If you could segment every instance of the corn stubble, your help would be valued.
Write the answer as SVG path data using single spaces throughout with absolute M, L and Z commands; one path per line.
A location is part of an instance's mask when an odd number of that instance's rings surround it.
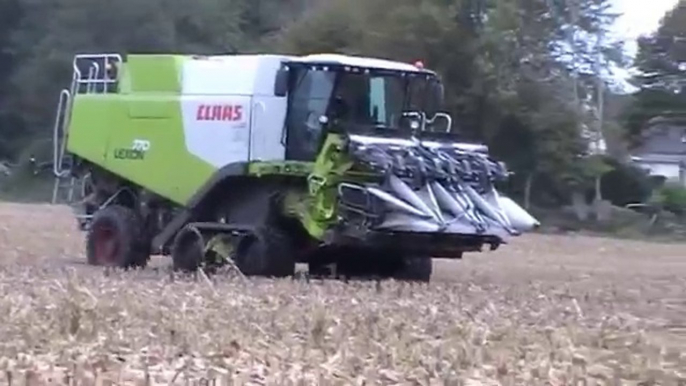
M 438 262 L 436 279 L 428 285 L 387 282 L 357 282 L 245 279 L 226 272 L 214 277 L 183 277 L 169 274 L 167 260 L 140 272 L 102 271 L 73 262 L 81 253 L 81 238 L 66 210 L 4 204 L 0 206 L 0 295 L 0 383 L 16 385 L 70 384 L 77 385 L 165 385 L 169 384 L 244 385 L 611 385 L 686 384 L 686 352 L 680 322 L 686 319 L 685 247 L 637 243 L 618 247 L 618 241 L 576 237 L 532 236 L 493 254 L 473 255 L 461 262 Z M 649 249 L 656 253 L 650 262 L 642 263 L 639 254 Z M 25 213 L 34 215 L 32 222 L 18 220 Z

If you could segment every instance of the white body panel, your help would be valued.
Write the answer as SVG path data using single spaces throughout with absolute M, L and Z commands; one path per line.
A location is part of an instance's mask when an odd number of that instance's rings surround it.
M 285 147 L 281 144 L 287 104 L 287 98 L 273 96 L 273 87 L 276 74 L 284 57 L 264 55 L 238 55 L 209 57 L 185 61 L 182 73 L 182 109 L 185 138 L 188 151 L 217 168 L 236 162 L 259 161 L 280 161 L 285 159 Z M 207 112 L 207 119 L 198 116 L 201 105 L 208 105 L 212 109 L 220 105 L 223 112 L 236 106 L 240 109 L 240 117 L 233 119 L 228 118 L 222 113 Z
M 251 98 L 243 96 L 183 96 L 181 105 L 185 142 L 188 151 L 208 163 L 218 168 L 231 163 L 248 161 L 250 157 L 250 147 L 251 129 L 249 124 L 252 111 Z
M 273 96 L 273 89 L 275 77 L 282 61 L 289 58 L 285 56 L 267 55 L 232 55 L 228 56 L 214 56 L 191 59 L 184 62 L 182 73 L 182 93 L 186 95 L 242 95 L 251 96 L 255 95 L 268 96 Z
M 251 127 L 252 132 L 250 148 L 251 150 L 250 161 L 277 161 L 285 159 L 285 146 L 281 143 L 284 136 L 284 130 L 287 107 L 286 98 L 282 98 L 271 96 L 257 96 L 253 98 L 252 121 Z

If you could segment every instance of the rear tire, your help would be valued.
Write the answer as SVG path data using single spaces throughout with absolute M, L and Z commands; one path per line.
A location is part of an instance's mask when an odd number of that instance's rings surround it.
M 86 243 L 87 260 L 90 265 L 126 268 L 146 266 L 150 256 L 149 245 L 145 245 L 148 240 L 144 236 L 142 222 L 136 212 L 130 208 L 118 205 L 111 205 L 96 212 L 93 218 L 87 234 Z

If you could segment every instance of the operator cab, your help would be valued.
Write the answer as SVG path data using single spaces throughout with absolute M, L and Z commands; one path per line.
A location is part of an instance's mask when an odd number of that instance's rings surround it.
M 437 122 L 435 126 L 431 120 L 443 105 L 443 87 L 436 74 L 419 66 L 382 60 L 333 55 L 314 55 L 304 58 L 296 58 L 283 64 L 277 76 L 275 87 L 276 95 L 289 97 L 286 119 L 286 158 L 292 160 L 311 161 L 315 159 L 328 132 L 338 132 L 409 137 L 415 129 L 447 131 L 445 123 Z M 426 119 L 422 122 L 422 112 Z

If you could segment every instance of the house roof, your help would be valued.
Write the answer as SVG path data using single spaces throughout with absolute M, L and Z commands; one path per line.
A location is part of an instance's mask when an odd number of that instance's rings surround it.
M 648 155 L 674 155 L 683 158 L 686 154 L 686 116 L 659 116 L 651 119 L 647 124 L 649 126 L 644 131 L 642 144 L 632 152 L 634 156 L 645 157 Z
M 649 130 L 657 125 L 665 124 L 680 125 L 686 125 L 686 115 L 680 114 L 665 114 L 654 117 L 648 120 L 645 124 L 647 130 Z

